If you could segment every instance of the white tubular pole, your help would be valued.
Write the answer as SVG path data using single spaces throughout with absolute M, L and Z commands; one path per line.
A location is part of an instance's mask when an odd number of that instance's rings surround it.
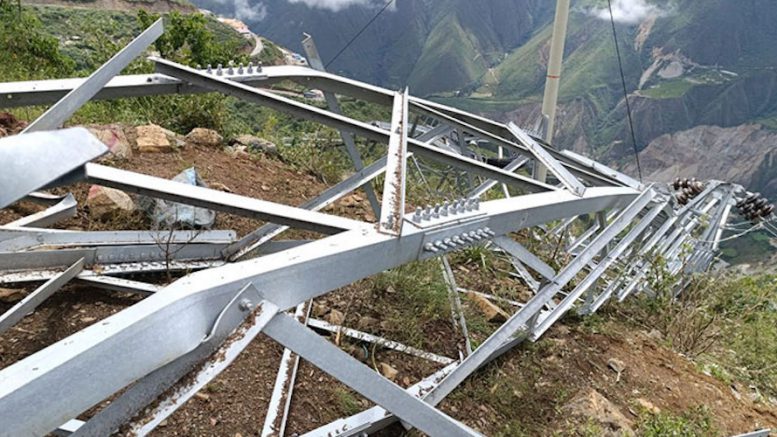
M 556 8 L 548 66 L 542 109 L 543 116 L 547 117 L 547 127 L 545 136 L 545 140 L 548 144 L 552 143 L 560 82 L 561 71 L 566 37 L 568 20 L 570 5 L 570 0 L 557 0 L 557 4 Z M 545 182 L 547 177 L 547 168 L 538 161 L 535 165 L 535 178 L 541 182 Z

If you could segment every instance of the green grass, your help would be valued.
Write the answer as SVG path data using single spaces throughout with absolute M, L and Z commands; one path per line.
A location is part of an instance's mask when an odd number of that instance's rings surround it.
M 639 91 L 641 95 L 651 98 L 660 99 L 665 99 L 682 97 L 684 95 L 695 86 L 694 84 L 685 79 L 681 78 L 672 81 L 662 82 L 659 85 Z
M 662 412 L 656 414 L 644 413 L 641 418 L 638 429 L 639 435 L 646 437 L 705 437 L 717 434 L 716 430 L 712 423 L 712 419 L 708 410 L 705 407 L 701 406 L 689 410 L 679 415 Z

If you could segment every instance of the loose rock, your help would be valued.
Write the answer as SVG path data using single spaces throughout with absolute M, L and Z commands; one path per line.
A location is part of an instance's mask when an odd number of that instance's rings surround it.
M 173 147 L 166 133 L 166 130 L 159 126 L 151 124 L 153 125 L 136 126 L 136 141 L 138 153 L 168 153 L 173 151 Z
M 327 319 L 327 321 L 331 324 L 340 326 L 344 323 L 345 318 L 344 314 L 341 311 L 334 309 L 328 314 Z
M 379 368 L 382 375 L 388 379 L 395 380 L 398 375 L 399 371 L 390 365 L 386 363 L 379 363 Z
M 594 389 L 588 389 L 574 398 L 561 409 L 574 418 L 585 419 L 588 423 L 592 422 L 602 427 L 603 435 L 612 436 L 635 435 L 632 426 L 632 422 L 623 415 L 616 406 Z
M 109 125 L 92 125 L 86 127 L 94 136 L 108 147 L 110 152 L 108 156 L 120 159 L 130 159 L 132 155 L 132 149 L 128 140 L 123 126 L 115 124 Z
M 0 302 L 9 303 L 13 303 L 18 301 L 24 298 L 26 294 L 25 290 L 21 289 L 12 289 L 0 288 Z
M 135 205 L 130 196 L 121 191 L 111 188 L 94 185 L 90 189 L 87 197 L 86 204 L 89 209 L 90 216 L 100 219 L 107 219 L 119 213 L 125 213 L 135 211 Z
M 468 296 L 478 307 L 484 315 L 486 319 L 489 323 L 501 323 L 506 321 L 510 317 L 509 314 L 493 303 L 484 297 L 478 294 L 469 292 Z
M 222 145 L 223 139 L 216 131 L 204 128 L 195 128 L 185 136 L 185 141 L 191 144 L 208 147 L 218 147 Z

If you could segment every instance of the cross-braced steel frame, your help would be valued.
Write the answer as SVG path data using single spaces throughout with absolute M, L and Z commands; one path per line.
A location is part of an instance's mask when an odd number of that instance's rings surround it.
M 145 299 L 0 371 L 0 436 L 44 435 L 52 431 L 77 436 L 105 436 L 121 428 L 135 435 L 146 435 L 222 371 L 261 332 L 286 347 L 262 435 L 283 434 L 298 357 L 302 357 L 375 403 L 376 407 L 310 431 L 307 435 L 359 435 L 379 429 L 397 420 L 435 436 L 478 435 L 475 431 L 434 407 L 478 369 L 524 340 L 535 341 L 569 310 L 590 315 L 609 300 L 650 291 L 644 280 L 655 254 L 662 255 L 671 273 L 708 270 L 733 204 L 747 194 L 741 186 L 715 180 L 683 206 L 663 184 L 643 184 L 604 165 L 574 153 L 554 149 L 512 123 L 507 125 L 446 106 L 325 72 L 310 37 L 303 42 L 313 68 L 291 66 L 194 69 L 155 57 L 156 75 L 115 76 L 163 32 L 158 21 L 89 78 L 0 84 L 5 106 L 57 103 L 22 134 L 0 140 L 0 160 L 3 164 L 0 208 L 24 198 L 50 206 L 44 211 L 0 227 L 0 283 L 44 281 L 33 293 L 0 317 L 0 331 L 12 326 L 67 282 L 77 280 L 100 287 L 143 294 Z M 87 100 L 198 92 L 218 92 L 338 129 L 356 172 L 300 206 L 290 206 L 166 180 L 91 163 L 107 149 L 82 128 L 56 130 Z M 468 339 L 460 357 L 444 357 L 366 333 L 310 318 L 307 302 L 353 282 L 419 260 L 439 257 L 450 292 L 455 322 L 466 338 L 466 321 L 460 311 L 459 288 L 446 254 L 481 244 L 507 258 L 516 271 L 510 273 L 533 291 L 526 301 L 503 299 L 515 310 L 505 322 L 473 351 Z M 56 197 L 37 190 L 84 181 L 130 192 L 259 219 L 268 223 L 238 240 L 232 231 L 174 232 L 168 238 L 177 246 L 172 263 L 158 246 L 154 231 L 83 232 L 48 229 L 51 225 L 74 214 L 76 205 L 72 196 Z M 446 366 L 405 391 L 311 330 L 335 331 Z M 357 189 L 365 190 L 377 220 L 373 223 L 322 213 L 322 209 Z M 362 122 L 341 114 L 338 94 L 391 107 L 391 120 L 383 124 Z M 571 260 L 556 270 L 514 237 L 522 229 L 541 241 L 561 241 Z M 326 109 L 275 94 L 263 88 L 286 79 L 325 91 Z M 163 287 L 126 278 L 129 274 L 169 269 L 196 270 Z M 409 207 L 408 194 L 413 183 L 449 199 L 432 206 Z M 387 145 L 384 157 L 366 164 L 354 141 L 359 137 Z M 277 240 L 287 228 L 307 229 L 326 236 L 314 241 Z M 550 174 L 547 184 L 531 178 L 524 170 L 541 164 Z M 112 401 L 84 422 L 74 419 L 110 396 Z M 374 183 L 381 175 L 384 182 L 379 197 Z

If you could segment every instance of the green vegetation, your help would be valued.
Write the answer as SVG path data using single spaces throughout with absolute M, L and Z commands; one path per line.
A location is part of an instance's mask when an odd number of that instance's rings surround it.
M 694 84 L 687 80 L 682 78 L 669 81 L 663 82 L 653 87 L 642 90 L 640 94 L 647 97 L 659 99 L 675 98 L 683 96 L 687 92 L 694 87 Z
M 672 297 L 671 286 L 677 279 L 665 275 L 658 263 L 651 277 L 651 286 L 658 293 L 654 299 L 643 295 L 629 300 L 624 308 L 630 319 L 637 321 L 648 329 L 657 329 L 662 333 L 669 346 L 702 364 L 720 378 L 734 378 L 754 384 L 762 392 L 771 396 L 777 395 L 777 373 L 773 364 L 777 361 L 777 277 L 767 275 L 751 277 L 698 277 L 676 298 Z
M 675 415 L 663 412 L 657 413 L 644 413 L 641 417 L 638 430 L 639 435 L 646 437 L 703 437 L 717 434 L 716 430 L 712 423 L 712 418 L 708 410 L 705 407 L 701 406 L 689 410 L 679 415 Z
M 7 0 L 0 0 L 0 75 L 5 80 L 26 80 L 56 77 L 72 74 L 75 68 L 75 62 L 60 52 L 57 39 L 44 33 L 42 22 L 26 8 L 22 8 L 20 3 Z

